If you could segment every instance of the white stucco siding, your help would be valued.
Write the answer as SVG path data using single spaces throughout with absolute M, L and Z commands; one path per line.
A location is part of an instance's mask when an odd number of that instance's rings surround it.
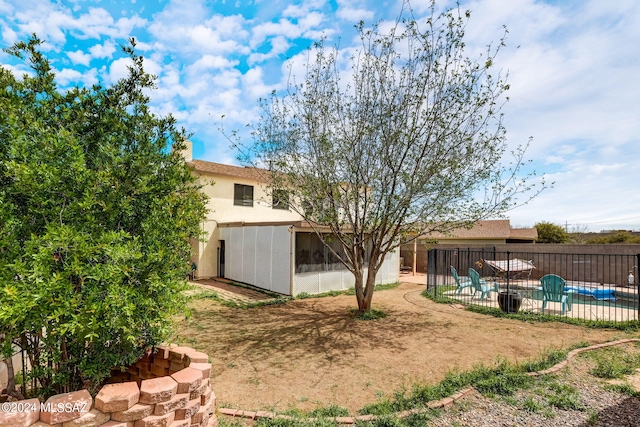
M 298 221 L 302 218 L 293 211 L 278 209 L 273 209 L 269 195 L 262 184 L 249 178 L 203 173 L 198 173 L 198 183 L 202 185 L 202 190 L 209 198 L 207 206 L 209 210 L 207 217 L 202 226 L 205 233 L 204 241 L 194 242 L 192 257 L 198 267 L 196 276 L 202 278 L 219 276 L 218 259 L 219 240 L 227 240 L 220 234 L 218 224 L 233 222 L 269 222 Z M 234 205 L 234 184 L 250 185 L 254 187 L 254 201 L 253 206 L 242 206 Z M 227 258 L 225 276 L 230 277 L 231 272 L 237 265 L 228 260 L 235 255 L 227 248 L 226 252 Z M 233 272 L 244 277 L 245 270 Z
M 198 177 L 198 182 L 203 186 L 202 191 L 209 197 L 208 206 L 209 212 L 208 217 L 220 223 L 243 221 L 247 222 L 292 221 L 301 220 L 300 216 L 293 211 L 272 208 L 271 199 L 263 185 L 256 181 L 245 178 L 220 175 L 211 175 L 205 174 Z M 234 205 L 234 184 L 253 186 L 254 199 L 253 206 L 242 206 Z

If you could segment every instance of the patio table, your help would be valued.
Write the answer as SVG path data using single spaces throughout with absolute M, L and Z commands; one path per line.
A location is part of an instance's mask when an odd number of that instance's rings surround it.
M 532 261 L 515 258 L 508 260 L 483 260 L 494 272 L 496 276 L 502 277 L 508 274 L 510 279 L 521 278 L 526 275 L 526 279 L 530 278 L 531 272 L 535 267 Z

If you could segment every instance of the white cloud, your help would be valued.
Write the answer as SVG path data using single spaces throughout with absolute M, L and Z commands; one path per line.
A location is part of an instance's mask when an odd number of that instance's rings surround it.
M 83 52 L 79 50 L 78 51 L 72 52 L 67 52 L 67 55 L 72 62 L 72 63 L 77 64 L 88 66 L 92 58 L 92 56 Z
M 237 65 L 238 61 L 232 61 L 225 57 L 224 56 L 216 55 L 205 54 L 191 65 L 187 67 L 187 73 L 191 75 L 198 75 L 212 70 L 216 70 L 230 68 Z
M 4 42 L 6 46 L 8 46 L 13 45 L 17 40 L 18 42 L 18 34 L 9 27 L 7 26 L 2 26 L 2 32 L 1 30 L 2 39 Z
M 261 67 L 256 67 L 251 69 L 243 76 L 242 80 L 243 86 L 248 97 L 257 100 L 258 98 L 267 96 L 271 91 L 271 87 L 264 84 L 263 77 L 263 71 Z
M 232 69 L 228 69 L 212 75 L 210 77 L 210 83 L 215 87 L 223 88 L 225 90 L 239 86 L 239 82 L 241 78 L 241 74 L 238 70 Z
M 156 39 L 155 47 L 169 52 L 174 52 L 185 58 L 205 54 L 249 54 L 249 49 L 240 42 L 249 34 L 243 27 L 245 20 L 241 15 L 224 16 L 210 12 L 201 2 L 189 2 L 174 0 L 160 13 L 154 16 L 154 21 L 148 27 L 149 33 Z
M 19 39 L 25 39 L 33 33 L 37 34 L 40 39 L 46 42 L 40 47 L 44 52 L 51 51 L 57 52 L 63 50 L 68 38 L 89 39 L 99 39 L 104 37 L 123 38 L 128 36 L 136 28 L 142 27 L 147 22 L 137 16 L 120 18 L 116 21 L 105 9 L 92 7 L 85 13 L 74 13 L 78 8 L 71 9 L 61 4 L 43 0 L 25 0 L 10 18 L 12 31 L 5 30 L 3 24 L 3 39 L 13 42 Z M 85 64 L 86 60 L 76 55 L 74 60 L 79 60 L 78 64 Z
M 363 20 L 368 25 L 372 24 L 375 15 L 373 10 L 370 10 L 359 4 L 361 2 L 346 0 L 338 0 L 338 7 L 336 14 L 338 18 L 354 25 Z M 401 10 L 398 7 L 398 12 Z
M 268 40 L 272 47 L 268 53 L 252 53 L 248 58 L 248 63 L 251 65 L 257 63 L 263 62 L 269 59 L 277 57 L 287 52 L 290 46 L 290 44 L 286 38 L 282 36 L 278 36 Z
M 590 169 L 590 172 L 596 175 L 600 175 L 604 172 L 614 172 L 620 170 L 626 166 L 623 164 L 617 163 L 619 164 L 599 164 L 591 165 L 589 169 Z
M 186 27 L 179 27 L 153 26 L 150 28 L 159 40 L 154 47 L 171 52 L 177 52 L 182 56 L 208 54 L 248 54 L 250 50 L 232 38 L 227 38 L 215 28 L 211 28 L 202 24 Z
M 109 67 L 108 72 L 104 77 L 105 81 L 110 84 L 115 84 L 119 80 L 124 78 L 129 74 L 128 67 L 132 65 L 132 62 L 130 58 L 119 58 L 111 63 Z
M 89 52 L 93 58 L 103 58 L 110 59 L 116 51 L 115 44 L 111 41 L 107 41 L 102 44 L 97 44 L 89 48 Z
M 259 46 L 268 38 L 274 36 L 282 36 L 291 39 L 302 37 L 309 38 L 315 38 L 319 31 L 321 34 L 325 30 L 317 28 L 324 20 L 325 16 L 318 12 L 310 12 L 296 23 L 286 19 L 281 19 L 277 22 L 264 22 L 253 27 L 250 45 L 253 48 Z
M 98 83 L 97 72 L 95 69 L 92 69 L 82 73 L 76 70 L 68 68 L 65 68 L 56 72 L 56 82 L 63 87 L 74 86 L 76 85 L 81 86 L 89 87 L 93 85 Z

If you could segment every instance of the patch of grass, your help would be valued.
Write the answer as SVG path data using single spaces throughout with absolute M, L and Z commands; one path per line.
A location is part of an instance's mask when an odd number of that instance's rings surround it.
M 259 419 L 257 423 L 256 422 L 256 427 L 338 427 L 339 425 L 335 421 L 328 419 L 317 419 L 313 420 L 293 418 L 291 419 L 277 418 L 275 419 Z
M 439 416 L 439 410 L 425 410 L 408 416 L 404 418 L 400 418 L 393 414 L 382 415 L 371 421 L 357 421 L 355 425 L 357 427 L 425 427 L 433 420 Z
M 586 409 L 585 406 L 580 403 L 580 394 L 576 388 L 570 385 L 558 382 L 550 383 L 550 393 L 545 397 L 549 404 L 559 409 L 568 410 L 575 410 L 582 411 Z
M 592 411 L 594 410 L 590 411 L 589 415 L 586 421 L 587 425 L 591 426 L 595 426 L 597 423 L 599 419 L 599 416 L 597 411 Z
M 448 304 L 461 303 L 457 299 L 451 298 L 443 294 L 446 292 L 457 289 L 457 286 L 450 286 L 441 286 L 430 288 L 425 289 L 421 294 L 422 296 L 431 300 L 437 303 Z
M 199 288 L 194 289 L 194 291 L 196 291 L 187 298 L 195 300 L 205 299 L 209 299 L 217 301 L 221 301 L 221 299 L 217 292 L 211 290 L 207 290 Z
M 471 304 L 465 307 L 466 310 L 499 318 L 506 318 L 528 322 L 558 322 L 595 329 L 615 329 L 630 333 L 640 331 L 640 322 L 633 320 L 619 322 L 611 320 L 594 320 L 566 317 L 568 316 L 557 316 L 541 313 L 535 313 L 528 311 L 523 311 L 516 313 L 505 313 L 501 309 Z M 450 290 L 456 287 L 444 286 L 439 286 L 437 288 L 423 291 L 421 295 L 437 303 L 450 304 L 463 304 L 465 302 L 443 295 L 444 289 Z
M 236 419 L 228 419 L 230 418 L 223 416 L 218 417 L 219 422 L 218 426 L 221 427 L 244 427 L 244 424 L 240 421 Z
M 376 309 L 372 309 L 369 311 L 363 313 L 359 313 L 357 309 L 353 309 L 351 312 L 356 320 L 363 320 L 365 321 L 382 319 L 387 317 L 386 313 L 380 310 Z
M 567 350 L 553 349 L 547 350 L 541 358 L 523 362 L 520 366 L 527 372 L 535 372 L 547 369 L 565 360 L 569 352 L 578 348 L 582 348 L 590 346 L 589 342 L 583 341 L 569 347 Z
M 275 298 L 282 297 L 282 294 L 281 294 L 264 289 L 249 285 L 233 281 L 227 283 L 229 284 L 229 285 L 254 291 L 260 293 L 261 293 L 272 298 Z
M 640 354 L 632 354 L 625 352 L 622 348 L 610 347 L 599 350 L 586 353 L 585 356 L 595 362 L 596 366 L 590 370 L 590 373 L 596 377 L 608 379 L 619 379 L 631 374 L 638 368 L 640 368 Z
M 606 384 L 602 387 L 606 390 L 622 394 L 627 396 L 634 397 L 640 397 L 640 393 L 632 386 L 628 383 L 621 384 Z
M 521 364 L 522 368 L 527 372 L 535 372 L 547 369 L 562 361 L 566 359 L 569 350 L 548 350 L 541 358 L 525 362 Z
M 546 408 L 546 406 L 537 400 L 532 397 L 529 396 L 524 399 L 521 405 L 521 408 L 529 412 L 534 413 L 543 413 Z
M 296 295 L 295 299 L 323 298 L 326 297 L 333 297 L 341 295 L 349 295 L 351 296 L 356 294 L 355 288 L 350 288 L 346 290 L 334 290 L 322 293 L 316 294 L 310 294 L 306 292 L 301 293 Z M 374 292 L 393 289 L 399 286 L 399 282 L 394 283 L 375 285 Z
M 392 283 L 376 285 L 374 291 L 380 291 L 389 290 L 397 288 L 400 284 L 400 282 L 394 282 Z
M 471 385 L 473 385 L 478 391 L 484 395 L 491 396 L 500 395 L 502 396 L 514 394 L 517 390 L 529 388 L 533 385 L 534 381 L 532 377 L 526 375 L 522 368 L 513 365 L 504 360 L 495 368 L 488 368 L 481 366 L 472 371 L 469 380 Z
M 554 408 L 565 410 L 575 410 L 582 411 L 586 410 L 585 406 L 581 403 L 581 396 L 577 388 L 560 381 L 554 376 L 542 376 L 534 379 L 535 386 L 525 393 L 519 393 L 518 396 L 503 396 L 502 399 L 507 404 L 532 413 L 537 413 L 549 418 L 555 416 Z
M 285 304 L 292 299 L 289 297 L 284 297 L 280 295 L 276 298 L 268 300 L 256 301 L 247 303 L 239 302 L 231 300 L 221 300 L 221 304 L 227 307 L 241 309 L 248 309 L 267 306 Z
M 530 388 L 534 383 L 534 378 L 527 376 L 522 368 L 503 360 L 498 362 L 496 366 L 492 368 L 482 365 L 476 366 L 473 370 L 464 372 L 448 372 L 442 382 L 436 385 L 429 385 L 415 384 L 409 394 L 406 390 L 397 391 L 394 396 L 366 406 L 358 412 L 361 414 L 383 415 L 418 408 L 424 408 L 427 403 L 433 401 L 447 397 L 468 386 L 473 386 L 481 393 L 488 396 L 503 395 L 511 395 L 520 389 Z
M 349 411 L 345 408 L 333 404 L 326 407 L 313 410 L 308 413 L 309 418 L 310 417 L 324 418 L 329 417 L 345 417 L 349 416 Z
M 381 416 L 372 421 L 355 423 L 357 427 L 402 427 L 406 425 L 401 419 L 394 415 L 384 415 L 386 416 Z
M 429 410 L 410 415 L 403 420 L 405 425 L 408 427 L 422 427 L 428 425 L 428 423 L 439 416 L 439 411 L 435 410 Z
M 313 298 L 314 296 L 306 292 L 303 292 L 295 296 L 295 299 L 304 299 Z

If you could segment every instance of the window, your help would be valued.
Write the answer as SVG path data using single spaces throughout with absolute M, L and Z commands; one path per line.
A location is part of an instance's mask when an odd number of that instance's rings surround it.
M 272 195 L 272 209 L 289 210 L 289 195 L 287 191 L 281 190 L 275 190 Z
M 253 186 L 238 184 L 234 184 L 234 205 L 241 206 L 246 206 L 253 207 Z

